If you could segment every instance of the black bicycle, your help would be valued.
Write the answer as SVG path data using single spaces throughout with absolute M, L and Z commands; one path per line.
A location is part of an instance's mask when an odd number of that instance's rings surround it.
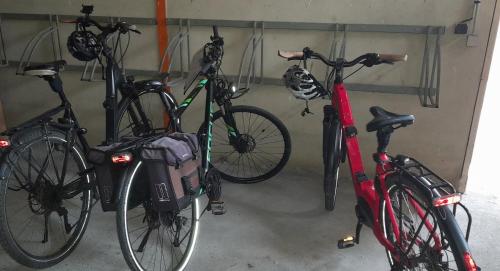
M 237 183 L 253 183 L 266 180 L 276 175 L 286 164 L 289 159 L 291 151 L 291 141 L 289 133 L 285 125 L 274 115 L 258 107 L 245 105 L 232 106 L 232 100 L 241 97 L 248 89 L 239 90 L 227 80 L 222 71 L 219 64 L 213 82 L 214 93 L 213 100 L 221 109 L 213 114 L 212 152 L 211 166 L 217 168 L 223 178 L 229 181 Z M 200 92 L 208 83 L 208 79 L 202 78 L 179 105 L 171 93 L 165 93 L 163 103 L 167 104 L 167 111 L 169 118 L 168 126 L 170 131 L 182 131 L 181 124 L 181 116 Z M 188 90 L 198 77 L 206 72 L 195 69 L 190 74 L 186 81 L 184 92 Z M 200 59 L 204 59 L 205 46 L 194 55 L 191 67 L 198 67 Z M 199 135 L 206 134 L 206 120 L 197 131 Z M 217 61 L 221 62 L 224 53 L 221 47 L 220 57 Z
M 127 175 L 123 175 L 121 192 L 119 197 L 120 201 L 117 212 L 117 224 L 118 234 L 122 251 L 127 263 L 132 270 L 183 270 L 188 263 L 194 250 L 199 230 L 199 222 L 202 214 L 207 210 L 211 210 L 214 214 L 219 215 L 224 213 L 223 202 L 220 201 L 220 176 L 218 170 L 210 166 L 212 139 L 212 130 L 214 118 L 212 104 L 216 101 L 216 97 L 223 94 L 225 90 L 217 87 L 218 77 L 223 49 L 223 38 L 218 35 L 217 27 L 214 25 L 211 41 L 204 46 L 201 54 L 195 56 L 198 64 L 192 68 L 197 69 L 196 76 L 202 76 L 203 78 L 196 88 L 198 92 L 204 87 L 207 91 L 205 107 L 203 132 L 199 134 L 200 144 L 202 152 L 202 164 L 204 179 L 204 188 L 194 195 L 193 205 L 177 213 L 170 211 L 165 212 L 155 210 L 154 204 L 149 204 L 150 200 L 145 200 L 141 206 L 137 207 L 134 201 L 135 194 L 134 189 L 143 185 L 142 173 L 143 163 L 140 156 L 129 166 Z M 209 203 L 202 213 L 198 197 L 204 193 L 208 195 Z M 179 130 L 181 127 L 172 127 Z
M 98 199 L 93 170 L 87 163 L 89 146 L 85 138 L 87 130 L 80 125 L 70 103 L 65 95 L 59 74 L 66 62 L 60 61 L 24 67 L 24 74 L 40 77 L 47 81 L 61 101 L 60 105 L 22 124 L 3 133 L 1 140 L 2 153 L 0 164 L 0 244 L 12 258 L 21 264 L 34 268 L 45 268 L 57 264 L 70 254 L 82 237 L 88 223 L 94 200 Z M 82 11 L 85 15 L 74 21 L 76 28 L 68 40 L 68 48 L 75 58 L 85 61 L 97 58 L 105 66 L 106 94 L 104 105 L 106 112 L 106 137 L 103 144 L 110 145 L 131 131 L 136 135 L 146 136 L 163 127 L 163 123 L 156 123 L 152 120 L 163 118 L 163 112 L 155 112 L 144 105 L 145 97 L 154 97 L 161 102 L 158 96 L 163 97 L 163 84 L 159 81 L 152 80 L 137 82 L 124 78 L 122 71 L 119 67 L 116 55 L 109 43 L 110 36 L 118 34 L 118 38 L 131 32 L 140 33 L 135 26 L 122 22 L 111 25 L 101 25 L 90 18 L 92 6 L 84 6 Z M 101 32 L 97 36 L 87 29 L 93 25 Z

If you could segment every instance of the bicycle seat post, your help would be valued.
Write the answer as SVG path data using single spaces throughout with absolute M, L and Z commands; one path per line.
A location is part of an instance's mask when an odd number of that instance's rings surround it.
M 377 130 L 376 136 L 377 134 L 377 144 L 378 142 L 377 151 L 379 153 L 386 153 L 388 145 L 389 145 L 391 135 L 394 130 L 395 129 L 391 126 L 387 126 Z

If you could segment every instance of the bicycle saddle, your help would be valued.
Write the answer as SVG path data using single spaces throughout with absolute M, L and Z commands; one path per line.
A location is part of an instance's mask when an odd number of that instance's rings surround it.
M 144 80 L 140 81 L 134 82 L 134 86 L 136 90 L 161 90 L 165 89 L 165 84 L 158 80 Z
M 59 60 L 57 61 L 44 63 L 25 66 L 23 70 L 25 74 L 35 76 L 52 76 L 58 73 L 62 69 L 63 69 L 66 64 L 66 60 Z
M 366 127 L 368 132 L 376 131 L 388 126 L 392 126 L 398 124 L 402 126 L 406 126 L 414 123 L 415 117 L 412 115 L 401 115 L 397 114 L 387 111 L 382 108 L 377 106 L 372 106 L 374 107 L 370 107 L 370 112 L 375 118 L 369 122 Z

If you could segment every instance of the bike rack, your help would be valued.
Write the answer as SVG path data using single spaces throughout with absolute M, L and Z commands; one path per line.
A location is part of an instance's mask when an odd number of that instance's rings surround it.
M 242 95 L 247 92 L 250 88 L 252 84 L 257 83 L 256 69 L 257 55 L 256 51 L 260 44 L 260 77 L 258 81 L 259 83 L 263 83 L 263 52 L 264 30 L 264 22 L 261 22 L 260 33 L 257 33 L 257 22 L 254 22 L 253 25 L 252 35 L 248 41 L 244 50 L 242 56 L 239 67 L 239 71 L 237 77 L 236 89 L 242 93 L 233 96 L 236 98 Z
M 6 53 L 6 48 L 3 30 L 2 17 L 0 16 L 0 57 L 0 67 L 7 67 L 9 64 Z
M 440 45 L 441 33 L 437 30 L 434 40 L 434 46 L 431 47 L 432 39 L 431 35 L 432 29 L 430 26 L 427 31 L 426 36 L 420 77 L 420 81 L 418 91 L 420 102 L 423 107 L 438 108 L 439 106 L 440 81 L 441 73 L 441 52 Z
M 441 66 L 440 40 L 445 32 L 445 27 L 441 26 L 406 25 L 366 24 L 311 23 L 305 22 L 265 21 L 221 20 L 177 18 L 168 18 L 166 23 L 171 27 L 178 26 L 180 32 L 184 33 L 175 51 L 170 51 L 166 54 L 172 56 L 179 52 L 180 63 L 175 68 L 178 72 L 172 71 L 173 65 L 169 71 L 171 76 L 186 78 L 186 66 L 189 70 L 191 54 L 190 47 L 190 27 L 208 27 L 215 24 L 221 27 L 242 28 L 253 29 L 252 34 L 245 47 L 239 67 L 238 74 L 227 75 L 234 78 L 238 88 L 248 88 L 254 83 L 282 85 L 282 79 L 264 77 L 263 71 L 264 63 L 263 52 L 264 30 L 305 30 L 333 32 L 333 39 L 329 50 L 330 56 L 343 56 L 347 49 L 346 38 L 348 33 L 362 32 L 367 33 L 377 33 L 425 35 L 425 41 L 419 86 L 403 86 L 350 83 L 346 84 L 349 89 L 353 91 L 414 95 L 418 96 L 421 106 L 435 108 L 439 107 L 439 101 Z M 44 20 L 47 15 L 40 14 L 2 13 L 2 19 L 29 20 Z M 152 18 L 128 18 L 121 18 L 131 23 L 143 25 L 156 25 L 156 20 Z M 96 63 L 88 63 L 86 69 L 88 73 L 95 73 Z M 134 70 L 132 71 L 150 75 L 157 73 L 149 70 Z M 93 16 L 96 21 L 107 21 L 111 17 L 99 16 Z M 261 52 L 260 61 L 260 75 L 258 70 L 257 63 L 259 44 Z M 60 15 L 59 18 L 66 19 L 74 19 L 72 15 Z M 52 36 L 58 39 L 58 34 L 52 32 Z M 31 55 L 30 50 L 26 50 L 25 55 Z M 54 51 L 57 44 L 53 42 Z M 49 15 L 49 19 L 56 15 Z M 167 60 L 162 58 L 163 62 Z M 26 62 L 24 58 L 22 62 Z
M 190 27 L 189 24 L 189 20 L 188 20 L 186 29 L 185 31 L 180 24 L 179 31 L 170 41 L 162 56 L 159 67 L 158 72 L 160 74 L 165 72 L 170 73 L 174 64 L 174 57 L 177 52 L 179 52 L 180 66 L 180 77 L 176 80 L 172 80 L 165 82 L 167 86 L 171 87 L 184 80 L 185 75 L 184 66 L 184 52 L 183 48 L 186 44 L 187 54 L 188 60 L 190 59 L 189 34 Z M 166 71 L 162 71 L 162 68 L 167 61 L 168 66 Z M 188 71 L 190 67 L 190 62 L 188 61 Z M 168 78 L 171 79 L 170 75 Z
M 17 75 L 24 75 L 24 67 L 28 66 L 32 63 L 31 60 L 35 51 L 43 40 L 49 37 L 51 38 L 52 52 L 54 61 L 61 60 L 62 58 L 62 51 L 60 42 L 59 25 L 59 15 L 48 15 L 49 23 L 49 27 L 37 33 L 28 43 L 23 52 L 19 61 L 18 66 L 16 72 Z
M 333 37 L 329 53 L 329 59 L 343 58 L 345 57 L 346 45 L 347 38 L 348 26 L 344 26 L 344 30 L 341 38 L 339 38 L 339 26 L 341 25 L 336 24 L 333 33 Z M 331 87 L 329 80 L 328 82 L 328 77 L 332 69 L 330 66 L 326 66 L 326 69 L 324 83 L 323 85 L 327 88 L 325 89 L 330 89 Z M 339 50 L 337 49 L 340 48 Z

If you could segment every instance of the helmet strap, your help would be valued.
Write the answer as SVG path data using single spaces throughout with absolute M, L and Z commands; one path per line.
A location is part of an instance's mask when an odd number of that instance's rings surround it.
M 314 114 L 314 113 L 310 111 L 308 104 L 308 100 L 305 100 L 306 106 L 301 113 L 301 116 L 304 117 L 305 117 L 306 114 Z

